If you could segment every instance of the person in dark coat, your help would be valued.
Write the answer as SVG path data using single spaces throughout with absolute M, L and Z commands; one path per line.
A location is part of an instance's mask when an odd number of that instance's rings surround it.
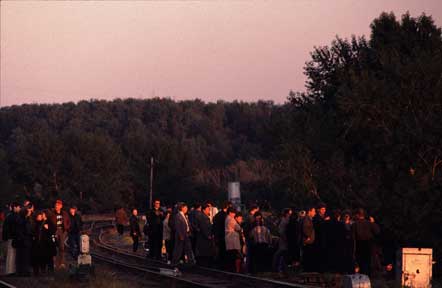
M 326 205 L 323 203 L 319 203 L 316 210 L 316 214 L 313 220 L 314 227 L 315 231 L 315 241 L 314 246 L 316 258 L 315 263 L 315 268 L 316 272 L 326 272 L 328 269 L 328 264 L 327 257 L 328 253 L 327 238 L 327 228 L 330 218 L 327 214 Z
M 159 260 L 161 259 L 161 254 L 163 231 L 163 226 L 164 214 L 160 207 L 160 200 L 156 199 L 153 204 L 154 204 L 153 209 L 149 211 L 146 215 L 146 219 L 148 224 L 148 239 L 150 255 L 153 258 Z
M 7 242 L 6 252 L 5 275 L 16 274 L 16 248 L 12 246 L 13 241 L 16 237 L 16 225 L 18 221 L 18 216 L 21 209 L 21 205 L 17 202 L 13 202 L 10 206 L 10 211 L 5 220 L 3 224 L 2 239 Z
M 252 247 L 252 243 L 250 237 L 250 232 L 253 228 L 255 224 L 255 213 L 259 212 L 259 206 L 255 204 L 251 205 L 247 214 L 244 218 L 243 229 L 245 237 L 245 244 L 248 248 Z M 252 272 L 253 266 L 252 268 L 252 264 L 256 262 L 255 261 L 251 252 L 252 249 L 247 249 L 245 254 L 246 258 L 246 267 L 248 272 Z
M 214 256 L 214 241 L 212 229 L 212 225 L 210 222 L 210 205 L 205 204 L 202 208 L 202 213 L 196 214 L 195 225 L 198 232 L 196 235 L 196 245 L 195 250 L 196 260 L 199 266 L 212 267 L 212 260 Z
M 129 219 L 130 229 L 130 236 L 132 237 L 133 243 L 133 252 L 135 252 L 138 250 L 139 238 L 141 237 L 141 233 L 139 224 L 138 215 L 138 210 L 135 208 L 132 209 L 132 214 Z
M 346 233 L 344 224 L 341 220 L 341 211 L 336 209 L 333 213 L 333 217 L 325 227 L 326 229 L 325 231 L 327 235 L 327 245 L 328 247 L 327 252 L 328 252 L 326 260 L 328 264 L 328 268 L 327 272 L 340 273 L 346 273 L 344 268 L 345 264 L 343 260 L 345 240 Z
M 282 216 L 280 222 L 278 226 L 279 239 L 278 244 L 278 249 L 275 253 L 273 257 L 273 270 L 278 272 L 282 272 L 286 270 L 287 264 L 289 259 L 288 254 L 288 247 L 289 245 L 287 236 L 288 234 L 287 229 L 293 212 L 289 207 L 283 210 Z
M 44 221 L 43 212 L 36 212 L 35 215 L 33 226 L 32 258 L 31 261 L 35 277 L 39 275 L 46 272 L 49 264 L 49 259 L 52 255 L 51 249 L 52 241 L 51 233 L 49 230 L 49 225 Z
M 227 212 L 228 208 L 232 206 L 232 202 L 225 202 L 222 207 L 222 210 L 215 215 L 213 219 L 213 228 L 215 243 L 217 250 L 217 260 L 219 268 L 224 268 L 226 263 L 226 254 L 225 231 L 225 221 L 227 216 Z
M 371 267 L 372 259 L 373 247 L 375 236 L 379 234 L 380 230 L 378 225 L 377 225 L 374 220 L 372 216 L 367 221 L 365 212 L 361 207 L 357 210 L 355 222 L 352 227 L 353 232 L 353 236 L 355 240 L 355 255 L 356 261 L 361 273 L 366 275 L 371 276 Z
M 82 222 L 81 217 L 77 212 L 77 208 L 76 206 L 72 206 L 69 211 L 69 216 L 70 226 L 68 230 L 68 241 L 71 254 L 72 258 L 76 260 L 79 254 L 80 239 L 80 235 L 82 228 Z
M 302 233 L 301 232 L 301 225 L 302 219 L 298 217 L 298 213 L 292 213 L 288 222 L 286 230 L 286 234 L 288 253 L 288 258 L 287 262 L 292 264 L 293 267 L 298 268 L 300 265 L 300 254 Z
M 315 237 L 315 229 L 313 224 L 313 220 L 312 220 L 316 213 L 315 207 L 310 207 L 307 211 L 307 215 L 303 219 L 302 224 L 302 249 L 303 253 L 302 260 L 302 264 L 305 272 L 316 272 L 316 251 L 314 245 L 316 240 Z
M 342 266 L 343 273 L 349 274 L 353 274 L 355 271 L 354 247 L 355 246 L 353 233 L 352 228 L 353 223 L 351 213 L 349 210 L 345 210 L 343 213 L 342 223 L 343 221 L 345 231 L 343 249 L 343 253 L 341 256 L 342 262 L 343 268 Z
M 192 232 L 190 238 L 191 238 L 192 250 L 195 251 L 196 245 L 197 234 L 199 233 L 199 228 L 197 222 L 197 218 L 199 218 L 202 213 L 202 205 L 199 203 L 195 203 L 193 207 L 189 213 L 188 214 L 189 223 L 190 223 Z
M 29 204 L 21 210 L 19 214 L 18 220 L 16 224 L 16 236 L 13 242 L 13 246 L 15 246 L 16 250 L 16 271 L 19 276 L 30 276 L 31 260 L 32 238 L 33 237 L 32 232 L 32 210 L 33 212 L 32 204 Z
M 188 207 L 185 203 L 181 203 L 178 207 L 178 212 L 175 216 L 174 220 L 175 228 L 175 242 L 172 261 L 172 265 L 176 266 L 184 253 L 187 257 L 187 261 L 191 264 L 195 264 L 194 254 L 193 253 L 189 236 L 190 236 L 191 232 L 191 228 L 187 216 Z
M 43 217 L 44 224 L 43 225 L 45 229 L 47 228 L 50 239 L 49 246 L 49 251 L 48 255 L 46 255 L 47 268 L 50 273 L 54 272 L 54 259 L 57 254 L 57 250 L 56 231 L 56 226 L 48 219 L 48 215 L 50 215 L 51 211 L 44 210 L 42 215 Z

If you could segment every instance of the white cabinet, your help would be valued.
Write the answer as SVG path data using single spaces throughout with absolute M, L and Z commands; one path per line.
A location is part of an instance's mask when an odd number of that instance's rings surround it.
M 433 260 L 432 259 L 432 248 L 401 248 L 397 254 L 397 279 L 401 281 L 401 287 L 420 288 L 427 288 L 431 287 L 432 271 Z

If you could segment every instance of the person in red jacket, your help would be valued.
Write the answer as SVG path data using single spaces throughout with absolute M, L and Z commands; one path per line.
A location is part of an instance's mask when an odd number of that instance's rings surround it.
M 65 249 L 64 244 L 67 235 L 67 231 L 69 231 L 70 227 L 70 221 L 68 213 L 66 211 L 62 210 L 63 204 L 62 200 L 58 199 L 55 203 L 54 208 L 51 212 L 49 219 L 54 227 L 56 227 L 56 231 L 55 235 L 56 237 L 57 255 L 55 259 L 55 269 L 65 269 L 65 257 L 64 253 Z

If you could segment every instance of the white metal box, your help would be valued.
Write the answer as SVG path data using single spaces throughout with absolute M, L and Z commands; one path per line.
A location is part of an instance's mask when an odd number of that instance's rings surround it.
M 89 254 L 90 249 L 89 244 L 89 236 L 85 234 L 84 234 L 80 236 L 80 253 L 83 254 Z
M 371 284 L 370 280 L 368 276 L 364 274 L 352 274 L 350 275 L 343 275 L 343 280 L 342 284 L 343 284 L 342 288 L 371 288 Z
M 432 271 L 433 260 L 432 257 L 432 248 L 400 248 L 397 254 L 396 278 L 400 281 L 401 287 L 420 288 L 427 288 L 431 287 Z

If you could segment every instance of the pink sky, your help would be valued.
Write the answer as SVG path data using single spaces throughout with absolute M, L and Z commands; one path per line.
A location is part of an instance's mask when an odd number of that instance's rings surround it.
M 92 98 L 97 99 L 169 97 L 177 100 L 198 98 L 208 102 L 240 100 L 245 101 L 272 100 L 279 104 L 284 102 L 290 90 L 303 91 L 305 79 L 303 72 L 303 66 L 314 46 L 328 45 L 336 35 L 347 37 L 369 33 L 369 23 L 383 11 L 392 11 L 399 17 L 408 10 L 415 17 L 423 12 L 433 16 L 438 26 L 442 26 L 442 0 L 360 0 L 220 1 L 129 1 L 1 1 L 1 53 L 0 106 L 28 103 L 58 103 Z

